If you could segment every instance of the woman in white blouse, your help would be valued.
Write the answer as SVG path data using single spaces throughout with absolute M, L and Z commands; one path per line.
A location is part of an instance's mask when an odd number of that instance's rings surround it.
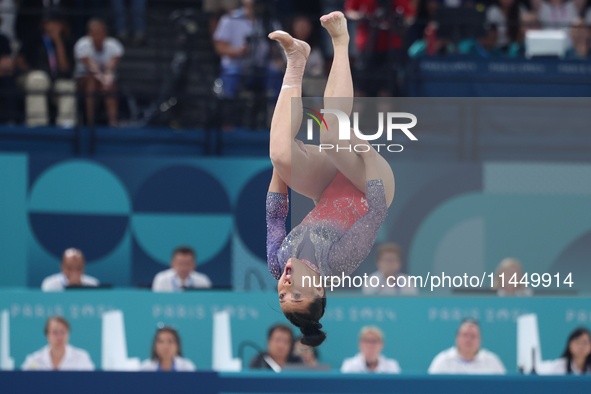
M 189 360 L 182 357 L 181 343 L 180 338 L 176 330 L 170 327 L 163 327 L 158 329 L 154 338 L 151 355 L 150 359 L 143 362 L 140 368 L 143 371 L 195 371 L 195 365 Z
M 27 356 L 21 368 L 23 370 L 51 370 L 74 371 L 93 371 L 95 367 L 88 354 L 85 350 L 79 349 L 69 345 L 70 326 L 66 319 L 57 316 L 48 318 L 45 327 L 44 332 L 47 339 L 48 345 L 36 352 Z
M 591 374 L 591 334 L 588 329 L 581 327 L 574 330 L 569 336 L 566 347 L 561 358 L 550 362 L 546 364 L 541 372 L 544 374 L 559 375 L 574 375 Z

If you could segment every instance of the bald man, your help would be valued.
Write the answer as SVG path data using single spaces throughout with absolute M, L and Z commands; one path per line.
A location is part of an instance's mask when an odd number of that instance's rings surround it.
M 83 254 L 79 249 L 71 248 L 65 251 L 62 257 L 61 272 L 50 276 L 44 279 L 40 288 L 44 291 L 60 291 L 69 286 L 75 286 L 94 287 L 99 285 L 99 281 L 95 278 L 84 274 L 85 266 L 85 259 Z
M 482 340 L 480 328 L 478 322 L 472 319 L 466 319 L 461 324 L 456 334 L 456 346 L 439 353 L 432 362 L 428 371 L 431 374 L 506 374 L 505 367 L 497 355 L 485 349 L 480 348 Z

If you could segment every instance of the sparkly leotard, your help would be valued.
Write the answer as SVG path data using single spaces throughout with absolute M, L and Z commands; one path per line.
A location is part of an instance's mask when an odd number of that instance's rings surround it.
M 367 180 L 365 194 L 358 190 L 340 171 L 321 197 L 316 207 L 307 215 L 305 219 L 286 236 L 285 222 L 288 211 L 288 194 L 268 192 L 266 204 L 267 236 L 267 257 L 269 270 L 276 279 L 280 278 L 289 258 L 303 259 L 306 263 L 311 262 L 322 276 L 348 274 L 352 273 L 367 256 L 371 250 L 380 227 L 387 215 L 387 205 L 383 180 Z

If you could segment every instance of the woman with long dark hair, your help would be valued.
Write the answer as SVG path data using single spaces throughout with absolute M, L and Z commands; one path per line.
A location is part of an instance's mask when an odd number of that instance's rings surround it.
M 279 303 L 284 314 L 303 334 L 302 343 L 311 346 L 319 346 L 326 337 L 318 320 L 323 316 L 326 305 L 323 277 L 352 273 L 369 254 L 394 195 L 394 177 L 389 164 L 368 144 L 366 152 L 358 153 L 349 147 L 368 143 L 352 133 L 350 142 L 338 140 L 339 121 L 335 115 L 328 113 L 319 135 L 321 143 L 342 149 L 321 150 L 315 145 L 307 145 L 296 139 L 302 119 L 302 111 L 291 112 L 292 98 L 301 99 L 302 79 L 310 48 L 307 43 L 295 39 L 285 32 L 277 31 L 270 34 L 270 38 L 279 42 L 285 51 L 288 61 L 282 88 L 272 120 L 270 142 L 270 155 L 274 169 L 267 197 L 267 253 L 269 270 L 278 281 Z M 331 35 L 334 47 L 334 59 L 324 94 L 324 108 L 335 109 L 349 116 L 352 109 L 353 86 L 348 51 L 349 37 L 343 12 L 334 12 L 321 18 L 322 25 Z M 287 187 L 313 200 L 317 206 L 286 236 L 285 222 L 288 210 Z
M 562 355 L 562 357 L 549 363 L 544 369 L 547 374 L 564 375 L 574 375 L 591 374 L 591 332 L 587 329 L 583 327 L 579 327 L 569 335 L 566 347 Z
M 182 357 L 181 341 L 177 331 L 171 327 L 163 327 L 158 329 L 154 337 L 150 359 L 143 362 L 140 368 L 143 371 L 195 371 L 195 365 L 189 360 Z

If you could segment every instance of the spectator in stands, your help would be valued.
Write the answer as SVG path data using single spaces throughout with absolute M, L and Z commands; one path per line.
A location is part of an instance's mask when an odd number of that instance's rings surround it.
M 510 44 L 505 53 L 507 57 L 513 58 L 523 56 L 525 53 L 525 38 L 527 31 L 532 30 L 536 30 L 540 29 L 539 21 L 536 13 L 532 12 L 522 12 L 520 18 L 521 19 L 519 36 L 517 41 Z
M 196 370 L 195 366 L 192 361 L 182 357 L 181 340 L 176 330 L 171 327 L 163 327 L 158 329 L 154 337 L 150 359 L 144 361 L 139 369 L 142 371 L 167 371 L 190 372 Z
M 38 31 L 37 27 L 41 24 L 44 14 L 59 7 L 63 9 L 70 5 L 71 0 L 18 0 L 18 9 L 15 24 L 16 37 L 21 43 L 29 41 L 33 37 L 37 35 Z
M 22 74 L 20 81 L 26 93 L 25 109 L 26 115 L 26 125 L 31 126 L 46 126 L 49 122 L 49 112 L 47 95 L 50 90 L 55 94 L 55 101 L 57 105 L 57 112 L 56 125 L 64 127 L 73 127 L 76 122 L 76 85 L 72 78 L 74 66 L 73 43 L 70 39 L 70 29 L 66 21 L 59 12 L 46 14 L 41 24 L 40 29 L 36 35 L 29 35 L 29 39 L 24 42 L 17 58 L 17 64 Z
M 88 353 L 84 350 L 74 347 L 69 344 L 70 325 L 67 320 L 62 317 L 55 316 L 49 318 L 46 323 L 44 330 L 48 345 L 38 351 L 27 356 L 21 368 L 23 370 L 32 370 L 45 371 L 49 370 L 70 371 L 93 371 L 95 367 Z
M 11 46 L 8 38 L 0 32 L 0 123 L 10 122 L 15 120 L 16 113 L 14 94 L 16 87 L 14 76 L 14 62 L 13 62 Z
M 542 28 L 547 29 L 561 29 L 567 32 L 571 23 L 578 15 L 576 7 L 573 1 L 569 0 L 549 0 L 543 2 L 539 8 L 538 15 Z
M 276 372 L 280 372 L 283 367 L 287 364 L 300 364 L 303 362 L 301 358 L 292 354 L 292 349 L 294 342 L 293 333 L 290 327 L 284 324 L 276 324 L 268 329 L 267 342 L 267 351 L 259 354 L 252 359 L 249 365 L 249 369 L 270 369 Z
M 203 12 L 209 15 L 210 19 L 209 30 L 212 36 L 215 31 L 220 18 L 223 14 L 228 13 L 233 10 L 239 8 L 241 4 L 241 0 L 203 0 L 202 5 Z
M 456 346 L 441 352 L 435 357 L 430 366 L 428 372 L 431 374 L 506 374 L 505 367 L 497 355 L 485 349 L 481 349 L 481 332 L 477 321 L 471 319 L 467 319 L 462 322 L 457 332 L 456 339 Z
M 495 284 L 494 288 L 496 289 L 499 296 L 517 296 L 528 297 L 533 295 L 532 289 L 524 286 L 521 282 L 523 275 L 522 265 L 521 265 L 520 261 L 514 258 L 505 258 L 500 263 L 496 270 L 495 277 Z
M 108 36 L 106 24 L 98 19 L 91 19 L 88 24 L 88 35 L 83 37 L 76 43 L 74 50 L 76 65 L 74 77 L 78 80 L 78 89 L 86 95 L 86 120 L 88 124 L 94 124 L 95 116 L 95 95 L 99 92 L 105 93 L 105 104 L 109 126 L 116 126 L 118 117 L 118 106 L 116 78 L 116 72 L 124 51 L 123 45 L 116 39 Z
M 378 270 L 370 275 L 378 278 L 379 281 L 377 286 L 368 286 L 362 288 L 363 294 L 372 294 L 391 295 L 395 294 L 412 295 L 416 295 L 418 291 L 415 283 L 410 282 L 408 276 L 400 272 L 402 265 L 402 252 L 400 246 L 394 243 L 384 243 L 378 247 L 377 259 L 376 264 Z M 371 282 L 368 279 L 368 284 Z
M 437 36 L 437 29 L 438 27 L 436 22 L 429 22 L 425 28 L 423 38 L 414 42 L 408 50 L 409 57 L 416 58 L 426 56 L 433 56 L 442 55 L 456 52 L 456 46 L 447 39 L 443 39 Z
M 517 0 L 496 0 L 486 11 L 486 21 L 490 24 L 496 26 L 497 36 L 496 47 L 506 47 L 511 43 L 517 41 L 519 33 L 520 14 L 526 10 L 519 4 Z
M 585 328 L 581 327 L 574 330 L 569 336 L 566 347 L 561 358 L 544 364 L 543 368 L 540 369 L 540 374 L 561 375 L 586 375 L 591 374 L 591 332 Z
M 187 288 L 210 288 L 212 284 L 209 278 L 204 274 L 196 272 L 197 264 L 197 257 L 195 252 L 190 247 L 182 246 L 175 249 L 172 255 L 171 268 L 161 272 L 156 275 L 153 282 L 152 290 L 158 292 L 177 292 Z
M 44 279 L 40 288 L 44 291 L 60 291 L 69 286 L 76 286 L 95 287 L 99 285 L 99 281 L 95 278 L 84 274 L 85 266 L 85 259 L 83 254 L 80 250 L 73 248 L 69 248 L 63 253 L 60 273 L 52 275 Z
M 501 48 L 497 47 L 498 37 L 498 30 L 495 24 L 485 26 L 486 31 L 486 35 L 477 39 L 465 39 L 458 43 L 458 53 L 482 57 L 498 57 L 502 55 Z
M 381 354 L 384 346 L 384 334 L 378 327 L 372 326 L 367 326 L 362 328 L 359 335 L 359 352 L 356 356 L 344 360 L 341 369 L 341 373 L 386 373 L 397 374 L 401 372 L 398 362 L 396 360 L 387 358 Z
M 590 29 L 582 18 L 578 17 L 573 22 L 570 31 L 570 35 L 573 46 L 567 52 L 565 57 L 568 59 L 575 59 L 584 60 L 589 58 L 590 42 L 591 35 L 590 33 Z
M 412 2 L 408 0 L 376 1 L 378 0 L 346 0 L 344 7 L 345 16 L 350 20 L 358 22 L 355 42 L 359 54 L 356 63 L 357 81 L 356 86 L 361 86 L 355 93 L 360 96 L 390 96 L 396 93 L 396 85 L 391 83 L 392 77 L 385 81 L 375 77 L 378 75 L 393 75 L 396 71 L 392 67 L 392 59 L 390 55 L 393 50 L 402 49 L 402 41 L 395 28 L 399 22 L 396 17 L 401 16 L 407 25 L 413 19 L 416 13 Z
M 264 26 L 263 21 L 257 10 L 254 0 L 242 0 L 242 7 L 223 16 L 219 22 L 213 36 L 215 51 L 221 58 L 221 73 L 220 77 L 223 83 L 223 93 L 226 98 L 235 98 L 241 84 L 250 89 L 257 90 L 265 89 L 271 92 L 273 97 L 278 97 L 280 89 L 282 77 L 279 72 L 284 64 L 282 58 L 277 58 L 272 48 L 276 48 L 268 39 L 267 35 L 272 31 L 282 29 L 278 21 L 271 21 L 269 26 Z
M 301 342 L 302 337 L 299 337 L 295 342 L 293 349 L 293 355 L 301 358 L 304 364 L 309 367 L 315 367 L 319 365 L 318 358 L 318 352 L 317 347 L 312 347 L 305 345 Z
M 145 41 L 145 29 L 146 0 L 130 0 L 130 9 L 128 14 L 124 0 L 111 0 L 112 9 L 115 19 L 115 25 L 117 30 L 117 34 L 120 40 L 125 41 L 129 39 L 128 20 L 130 18 L 133 22 L 133 27 L 134 43 L 137 45 L 142 45 Z
M 302 93 L 303 96 L 323 96 L 324 87 L 326 83 L 325 63 L 323 55 L 318 44 L 318 34 L 315 30 L 315 26 L 308 16 L 301 15 L 295 17 L 292 23 L 292 36 L 297 39 L 307 42 L 311 47 L 311 51 L 308 57 L 304 74 Z

